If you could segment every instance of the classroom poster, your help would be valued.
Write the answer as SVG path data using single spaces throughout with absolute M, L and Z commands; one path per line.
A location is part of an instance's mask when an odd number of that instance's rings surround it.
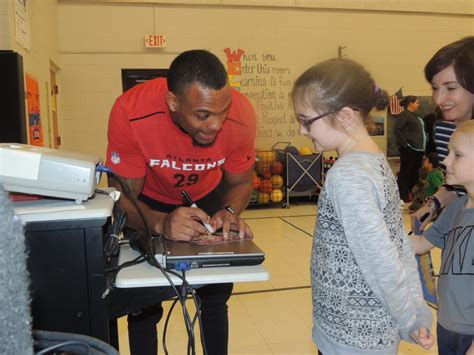
M 26 86 L 28 113 L 29 144 L 37 146 L 43 146 L 43 134 L 40 113 L 39 88 L 38 81 L 32 76 L 26 73 Z
M 16 41 L 23 47 L 28 50 L 30 50 L 31 44 L 31 36 L 29 19 L 28 6 L 27 0 L 15 0 L 15 33 Z
M 377 116 L 372 118 L 372 122 L 368 125 L 368 131 L 371 136 L 384 136 L 384 116 Z

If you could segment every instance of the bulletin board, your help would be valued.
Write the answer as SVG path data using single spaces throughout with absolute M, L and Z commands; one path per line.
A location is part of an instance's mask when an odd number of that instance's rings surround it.
M 290 142 L 294 146 L 298 148 L 308 147 L 314 151 L 312 143 L 308 137 L 300 135 L 299 126 L 294 113 L 291 98 L 291 93 L 294 82 L 299 75 L 310 66 L 329 57 L 316 60 L 308 59 L 308 64 L 302 66 L 302 64 L 297 65 L 293 54 L 286 52 L 280 52 L 248 49 L 244 47 L 240 48 L 224 48 L 230 85 L 248 97 L 256 112 L 257 120 L 256 149 L 267 150 L 279 142 Z M 386 124 L 385 113 L 379 111 L 373 115 L 374 123 L 371 128 L 370 133 L 382 151 L 386 153 Z
M 257 115 L 257 126 L 256 149 L 269 149 L 278 141 L 290 142 L 297 147 L 312 146 L 310 140 L 303 136 L 299 135 L 299 127 L 294 114 L 290 95 L 294 81 L 300 72 L 293 67 L 290 60 L 284 60 L 283 55 L 269 51 L 251 50 L 244 48 L 223 48 L 227 61 L 227 67 L 230 85 L 245 94 L 252 103 Z

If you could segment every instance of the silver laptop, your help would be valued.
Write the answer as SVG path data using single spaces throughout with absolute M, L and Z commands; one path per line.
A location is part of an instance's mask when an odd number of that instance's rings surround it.
M 173 269 L 184 270 L 197 268 L 220 267 L 243 266 L 257 265 L 262 263 L 265 258 L 264 252 L 250 239 L 246 239 L 219 244 L 201 245 L 188 242 L 171 241 L 166 239 L 161 236 L 154 236 L 153 240 L 153 244 L 156 260 L 169 269 Z

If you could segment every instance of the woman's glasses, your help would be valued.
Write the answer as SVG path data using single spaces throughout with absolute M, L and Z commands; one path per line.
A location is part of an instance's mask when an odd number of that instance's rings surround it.
M 299 124 L 305 128 L 305 130 L 309 132 L 311 124 L 312 124 L 316 121 L 324 117 L 337 112 L 341 110 L 341 108 L 339 108 L 339 109 L 327 112 L 312 118 L 308 119 L 304 119 L 304 120 L 297 117 L 296 118 Z

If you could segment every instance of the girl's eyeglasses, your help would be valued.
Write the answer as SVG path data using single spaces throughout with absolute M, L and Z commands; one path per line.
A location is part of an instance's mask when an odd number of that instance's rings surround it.
M 341 108 L 339 108 L 339 109 L 327 112 L 312 118 L 308 119 L 304 119 L 304 120 L 297 117 L 296 118 L 299 124 L 305 128 L 305 130 L 309 132 L 311 124 L 312 124 L 316 121 L 324 117 L 337 112 L 341 110 Z

